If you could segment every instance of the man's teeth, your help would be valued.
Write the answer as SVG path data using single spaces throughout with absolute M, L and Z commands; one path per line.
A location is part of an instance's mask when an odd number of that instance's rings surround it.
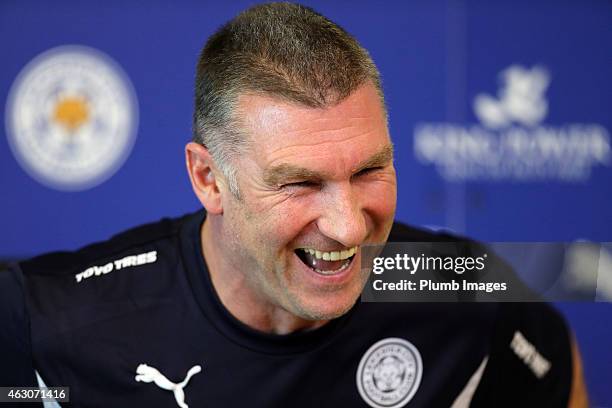
M 355 254 L 358 248 L 357 246 L 344 250 L 327 252 L 323 251 L 319 251 L 311 248 L 303 248 L 302 250 L 312 255 L 317 259 L 322 259 L 326 261 L 339 261 L 344 260 L 349 258 Z

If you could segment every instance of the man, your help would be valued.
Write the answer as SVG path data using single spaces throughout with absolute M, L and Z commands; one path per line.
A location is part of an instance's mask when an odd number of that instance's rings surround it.
M 397 199 L 392 147 L 378 71 L 365 50 L 344 30 L 308 8 L 282 3 L 255 6 L 233 19 L 210 38 L 202 53 L 197 70 L 193 142 L 186 147 L 187 168 L 194 192 L 207 211 L 144 226 L 72 253 L 56 253 L 24 261 L 0 277 L 6 331 L 0 338 L 5 365 L 0 376 L 2 385 L 70 386 L 71 406 L 252 407 L 553 406 L 577 406 L 582 391 L 577 357 L 572 365 L 571 339 L 561 318 L 544 304 L 361 304 L 357 302 L 369 275 L 361 266 L 364 246 L 392 241 L 447 241 L 455 239 L 392 223 Z

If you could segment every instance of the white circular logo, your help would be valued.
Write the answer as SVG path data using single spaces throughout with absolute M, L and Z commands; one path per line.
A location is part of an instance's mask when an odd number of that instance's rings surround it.
M 399 338 L 388 338 L 377 342 L 369 348 L 362 358 L 359 365 L 356 378 L 358 390 L 361 396 L 367 404 L 374 408 L 397 408 L 402 407 L 412 399 L 420 384 L 423 369 L 421 356 L 416 347 L 406 340 Z
M 111 176 L 123 163 L 129 154 L 134 142 L 138 119 L 138 109 L 136 99 L 131 83 L 120 67 L 106 55 L 89 47 L 77 46 L 62 46 L 50 50 L 36 57 L 20 72 L 11 89 L 7 104 L 6 121 L 9 144 L 16 158 L 27 173 L 43 184 L 59 190 L 83 190 L 99 184 Z

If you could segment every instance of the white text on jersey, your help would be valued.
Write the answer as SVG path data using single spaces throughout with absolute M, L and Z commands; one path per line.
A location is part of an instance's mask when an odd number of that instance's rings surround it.
M 94 276 L 98 276 L 109 273 L 115 270 L 123 269 L 129 267 L 142 265 L 157 262 L 157 251 L 150 251 L 150 252 L 127 256 L 123 258 L 109 262 L 103 265 L 89 267 L 85 270 L 75 275 L 75 278 L 78 284 L 83 280 Z

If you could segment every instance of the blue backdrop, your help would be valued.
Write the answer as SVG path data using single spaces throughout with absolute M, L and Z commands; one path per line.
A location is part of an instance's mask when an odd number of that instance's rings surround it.
M 399 182 L 398 219 L 414 224 L 448 228 L 484 241 L 612 241 L 612 175 L 610 145 L 612 94 L 612 3 L 601 1 L 499 1 L 435 1 L 368 3 L 318 1 L 307 3 L 353 33 L 371 53 L 382 74 L 389 111 Z M 254 2 L 205 2 L 135 1 L 79 2 L 5 1 L 0 4 L 0 98 L 6 110 L 0 143 L 0 175 L 2 183 L 0 258 L 19 258 L 51 250 L 70 249 L 105 238 L 122 229 L 165 216 L 185 213 L 199 206 L 190 189 L 184 165 L 183 147 L 190 137 L 194 68 L 198 54 L 207 37 L 221 24 Z M 79 136 L 96 98 L 112 95 L 113 82 L 135 92 L 136 104 L 119 104 L 119 112 L 134 109 L 131 119 L 136 126 L 134 145 L 123 150 L 127 158 L 114 174 L 108 171 L 94 179 L 86 190 L 44 181 L 27 170 L 29 157 L 21 157 L 15 139 L 26 133 L 35 139 L 45 125 L 26 115 L 28 107 L 40 105 L 70 137 Z M 595 406 L 612 406 L 610 384 L 612 325 L 610 304 L 560 304 L 581 342 L 588 384 Z M 62 45 L 82 45 L 101 52 L 117 63 L 107 62 L 115 76 L 99 85 L 81 101 L 64 97 L 72 85 L 46 83 L 44 75 L 28 81 L 24 67 L 38 55 Z M 111 128 L 92 122 L 92 138 L 112 135 Z M 54 95 L 54 102 L 46 102 L 45 95 Z

